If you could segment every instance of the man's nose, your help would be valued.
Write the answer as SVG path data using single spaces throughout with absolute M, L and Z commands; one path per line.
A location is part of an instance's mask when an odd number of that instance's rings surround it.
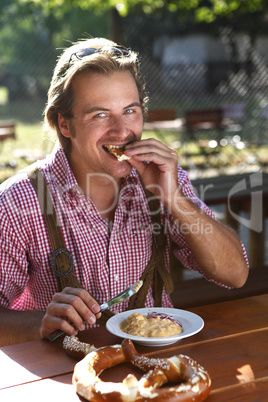
M 110 133 L 113 135 L 118 135 L 122 136 L 127 135 L 129 134 L 129 130 L 123 116 L 114 116 L 112 119 L 110 129 Z

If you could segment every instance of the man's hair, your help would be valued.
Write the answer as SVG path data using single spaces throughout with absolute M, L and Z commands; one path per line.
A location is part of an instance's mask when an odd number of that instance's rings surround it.
M 131 50 L 124 48 L 109 40 L 101 38 L 92 38 L 79 41 L 63 51 L 56 64 L 48 93 L 48 99 L 44 114 L 44 124 L 46 128 L 56 131 L 58 138 L 63 149 L 68 153 L 71 145 L 70 139 L 63 136 L 58 125 L 58 116 L 59 112 L 65 119 L 71 119 L 73 116 L 72 112 L 75 101 L 72 88 L 73 79 L 80 73 L 86 71 L 91 71 L 107 75 L 116 71 L 129 71 L 133 77 L 137 86 L 141 105 L 144 115 L 146 111 L 147 98 L 145 94 L 145 85 L 141 77 L 139 69 L 140 64 L 137 53 Z

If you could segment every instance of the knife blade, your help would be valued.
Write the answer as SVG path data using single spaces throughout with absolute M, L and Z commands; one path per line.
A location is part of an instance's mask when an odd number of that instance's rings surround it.
M 129 298 L 136 293 L 137 293 L 143 284 L 143 282 L 144 281 L 140 280 L 128 288 L 112 298 L 108 301 L 100 305 L 100 312 L 104 311 L 108 308 L 121 302 Z M 60 330 L 56 330 L 50 334 L 48 338 L 51 341 L 53 341 L 65 333 L 65 332 Z
M 117 295 L 113 297 L 113 298 L 106 302 L 101 305 L 100 306 L 100 311 L 102 312 L 106 310 L 106 309 L 123 301 L 129 298 L 133 295 L 138 292 L 143 283 L 143 281 L 139 280 L 139 281 Z

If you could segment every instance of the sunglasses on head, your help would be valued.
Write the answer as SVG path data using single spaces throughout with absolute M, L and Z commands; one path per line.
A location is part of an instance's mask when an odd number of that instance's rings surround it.
M 73 57 L 75 57 L 80 60 L 84 57 L 89 56 L 96 53 L 99 53 L 107 51 L 109 53 L 118 57 L 123 56 L 129 56 L 130 52 L 127 48 L 119 46 L 113 46 L 111 47 L 95 49 L 97 48 L 85 48 L 81 49 L 76 52 L 71 54 L 68 64 L 68 68 Z

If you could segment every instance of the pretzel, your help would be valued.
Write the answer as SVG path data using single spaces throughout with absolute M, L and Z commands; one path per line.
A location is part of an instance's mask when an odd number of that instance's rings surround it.
M 196 362 L 187 356 L 181 355 L 177 355 L 170 358 L 150 358 L 139 354 L 136 350 L 131 340 L 125 338 L 121 345 L 106 346 L 95 350 L 86 355 L 81 361 L 77 363 L 74 369 L 73 380 L 77 393 L 84 398 L 90 401 L 105 401 L 109 400 L 118 402 L 147 401 L 159 402 L 162 401 L 184 401 L 204 401 L 210 392 L 211 385 L 211 381 L 208 373 Z M 149 371 L 138 380 L 133 374 L 129 374 L 121 383 L 109 382 L 102 381 L 99 377 L 103 370 L 124 362 L 129 362 L 143 371 Z M 172 384 L 169 386 L 158 388 L 167 383 Z
M 63 347 L 69 355 L 75 358 L 80 360 L 86 356 L 89 353 L 95 350 L 96 350 L 95 346 L 87 343 L 82 342 L 75 336 L 68 336 L 67 334 L 63 340 Z

